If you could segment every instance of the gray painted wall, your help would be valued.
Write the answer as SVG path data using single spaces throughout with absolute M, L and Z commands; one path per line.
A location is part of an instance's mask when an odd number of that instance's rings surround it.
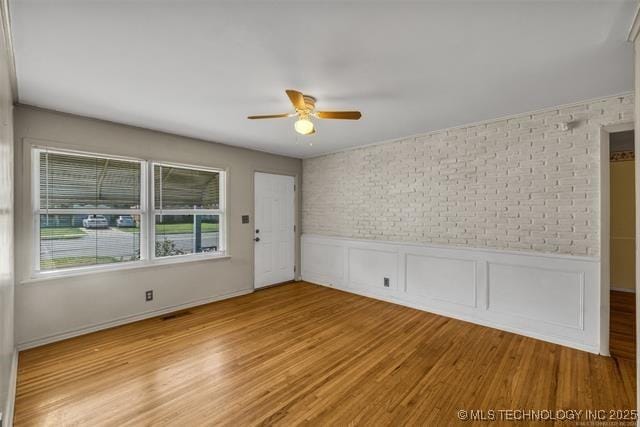
M 18 284 L 16 290 L 16 340 L 19 347 L 29 346 L 122 322 L 128 321 L 187 304 L 194 304 L 253 290 L 253 171 L 289 174 L 301 179 L 301 160 L 193 139 L 102 121 L 24 106 L 15 109 L 16 213 L 16 272 Z M 35 141 L 40 145 L 196 165 L 227 168 L 228 172 L 227 214 L 229 259 L 210 260 L 87 274 L 81 276 L 30 281 L 33 237 L 30 201 L 30 145 Z M 147 288 L 155 291 L 154 302 L 144 302 L 144 292 Z M 251 224 L 241 224 L 242 214 L 251 214 Z M 296 263 L 299 267 L 299 239 L 296 235 Z M 299 224 L 299 196 L 295 223 Z
M 14 278 L 14 204 L 13 193 L 14 189 L 13 166 L 13 123 L 12 114 L 13 106 L 6 44 L 3 35 L 2 23 L 0 25 L 0 412 L 7 415 L 10 408 L 8 396 L 10 388 L 11 376 L 11 368 L 14 351 Z

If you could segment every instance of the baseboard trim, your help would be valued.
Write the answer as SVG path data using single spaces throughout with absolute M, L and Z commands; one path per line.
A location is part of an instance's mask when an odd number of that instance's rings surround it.
M 185 303 L 169 306 L 139 314 L 128 316 L 78 329 L 68 331 L 27 341 L 18 343 L 17 347 L 18 351 L 26 350 L 55 342 L 98 331 L 130 323 L 155 317 L 176 311 L 207 304 L 218 301 L 253 293 L 255 289 L 251 288 L 207 298 L 192 301 Z
M 609 288 L 611 289 L 609 290 L 615 291 L 631 293 L 635 293 L 635 289 L 624 288 L 614 287 L 613 286 Z
M 2 427 L 13 427 L 13 419 L 15 404 L 17 381 L 18 359 L 18 350 L 16 349 L 13 353 L 10 371 L 8 389 L 7 400 L 2 416 L 1 423 Z
M 596 354 L 599 354 L 599 347 L 588 345 L 578 343 L 553 336 L 536 333 L 488 321 L 472 316 L 466 316 L 462 314 L 450 312 L 425 306 L 419 303 L 411 302 L 358 289 L 348 288 L 333 285 L 310 280 L 305 278 L 307 282 L 354 294 L 404 306 L 442 316 L 512 333 L 576 349 Z

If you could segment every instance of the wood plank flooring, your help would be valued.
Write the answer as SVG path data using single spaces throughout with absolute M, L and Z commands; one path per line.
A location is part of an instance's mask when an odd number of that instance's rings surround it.
M 610 293 L 610 355 L 620 358 L 631 360 L 635 360 L 636 348 L 635 319 L 635 293 L 612 291 Z
M 169 319 L 155 318 L 63 341 L 20 353 L 15 418 L 15 426 L 48 425 L 54 426 L 225 425 L 457 425 L 457 409 L 632 409 L 635 402 L 634 362 L 599 356 L 481 326 L 306 283 L 294 283 L 195 308 Z

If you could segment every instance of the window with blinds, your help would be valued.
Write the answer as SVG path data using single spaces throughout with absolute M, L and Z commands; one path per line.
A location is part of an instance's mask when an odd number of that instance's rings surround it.
M 177 256 L 188 257 L 218 256 L 225 253 L 224 171 L 218 170 L 56 150 L 36 148 L 33 152 L 34 234 L 36 242 L 34 272 L 44 274 L 67 269 L 116 267 L 127 262 L 149 262 L 172 259 Z
M 156 163 L 153 167 L 153 211 L 152 219 L 154 223 L 154 256 L 160 258 L 182 255 L 224 252 L 222 234 L 223 230 L 224 212 L 221 200 L 221 194 L 223 174 L 221 171 L 207 170 Z
M 37 149 L 34 153 L 38 176 L 38 193 L 35 219 L 39 250 L 35 269 L 43 271 L 135 261 L 141 259 L 140 228 L 143 213 L 141 209 L 142 163 L 138 161 Z

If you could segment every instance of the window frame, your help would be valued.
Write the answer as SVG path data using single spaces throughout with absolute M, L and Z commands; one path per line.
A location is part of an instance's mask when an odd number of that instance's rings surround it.
M 148 199 L 149 203 L 148 213 L 149 259 L 155 262 L 170 262 L 174 260 L 183 260 L 188 257 L 196 259 L 225 256 L 227 252 L 226 225 L 226 171 L 218 168 L 195 166 L 172 162 L 156 161 L 150 161 L 148 169 L 149 195 Z M 155 203 L 155 166 L 162 166 L 179 168 L 183 169 L 217 173 L 219 174 L 219 209 L 162 209 L 156 210 Z M 155 247 L 156 235 L 155 228 L 157 215 L 218 215 L 219 220 L 218 233 L 218 247 L 216 252 L 206 252 L 158 257 L 155 254 Z
M 160 161 L 86 151 L 38 145 L 30 145 L 31 189 L 31 226 L 32 238 L 31 275 L 34 280 L 49 277 L 72 276 L 85 272 L 95 272 L 127 269 L 140 267 L 228 257 L 227 242 L 226 196 L 227 170 L 219 168 L 179 163 Z M 156 216 L 155 201 L 154 165 L 165 166 L 219 173 L 219 209 L 161 210 L 162 214 L 190 215 L 194 214 L 205 215 L 219 215 L 219 246 L 217 251 L 161 257 L 155 257 L 155 220 Z M 82 209 L 65 208 L 43 209 L 40 202 L 40 156 L 41 152 L 133 162 L 140 164 L 140 209 L 126 209 L 92 208 Z M 40 215 L 47 214 L 69 214 L 138 215 L 140 219 L 139 237 L 140 241 L 140 259 L 109 264 L 100 264 L 85 266 L 76 266 L 46 270 L 40 269 Z

